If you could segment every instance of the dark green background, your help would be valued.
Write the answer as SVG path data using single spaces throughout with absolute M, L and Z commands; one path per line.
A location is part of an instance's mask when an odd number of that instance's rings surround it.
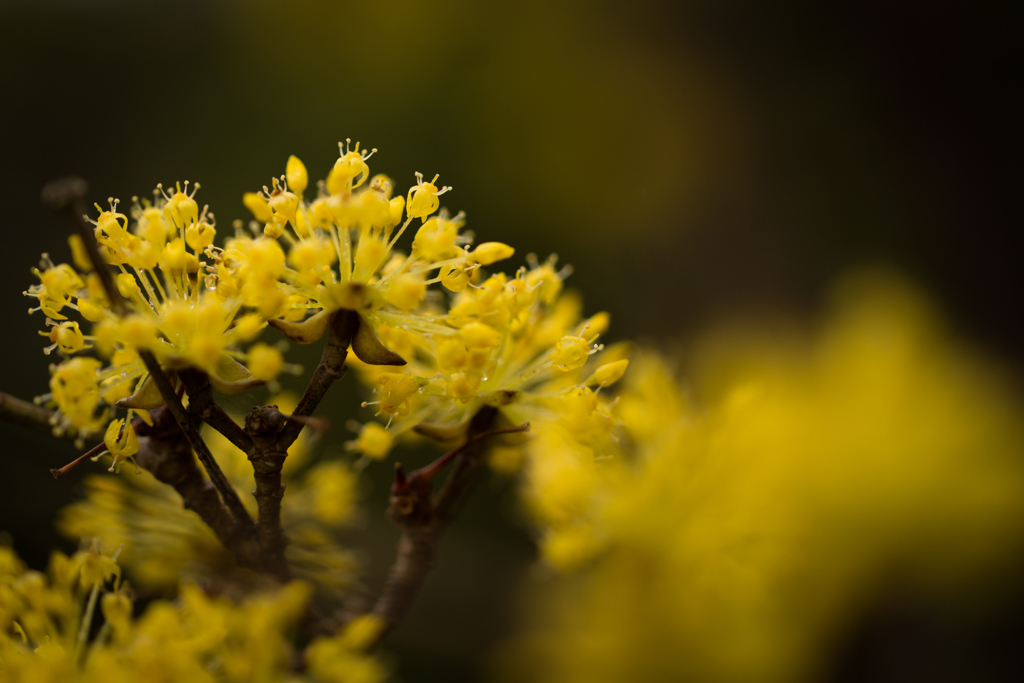
M 960 331 L 1003 359 L 1019 363 L 1024 333 L 1019 249 L 1021 168 L 1020 85 L 1011 68 L 1019 24 L 1011 3 L 868 2 L 846 7 L 780 2 L 382 2 L 353 4 L 304 1 L 180 3 L 98 1 L 8 0 L 0 6 L 0 146 L 4 247 L 0 307 L 4 322 L 0 389 L 27 398 L 46 390 L 47 367 L 23 291 L 42 250 L 66 260 L 65 230 L 37 201 L 44 182 L 74 171 L 91 181 L 95 201 L 148 193 L 157 182 L 201 181 L 200 203 L 209 203 L 225 228 L 245 213 L 239 198 L 282 172 L 289 153 L 301 156 L 314 179 L 324 176 L 345 136 L 381 150 L 370 163 L 406 188 L 417 170 L 455 187 L 445 204 L 468 212 L 469 226 L 483 240 L 502 240 L 516 247 L 515 266 L 528 251 L 558 254 L 576 269 L 569 283 L 585 292 L 588 310 L 613 313 L 612 339 L 678 340 L 724 316 L 814 311 L 830 281 L 850 266 L 881 262 L 894 265 L 933 291 Z M 441 547 L 441 562 L 409 621 L 392 640 L 409 680 L 473 678 L 493 643 L 509 629 L 516 585 L 529 578 L 533 550 L 517 525 L 509 487 L 498 483 L 482 489 Z M 55 511 L 75 496 L 80 474 L 55 483 L 46 471 L 74 457 L 72 448 L 3 424 L 0 528 L 11 531 L 18 552 L 38 567 L 58 540 L 51 529 Z M 388 562 L 396 532 L 379 519 L 387 486 L 380 476 L 369 492 L 366 536 L 372 568 Z M 335 449 L 359 395 L 350 381 L 322 409 L 335 420 Z M 297 357 L 311 367 L 316 352 L 302 348 Z

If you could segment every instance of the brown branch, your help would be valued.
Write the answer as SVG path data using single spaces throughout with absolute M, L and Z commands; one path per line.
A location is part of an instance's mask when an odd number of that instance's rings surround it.
M 384 628 L 377 639 L 366 647 L 370 649 L 403 620 L 420 589 L 436 558 L 436 549 L 440 526 L 428 524 L 406 524 L 400 537 L 395 561 L 390 570 L 386 584 L 373 609 L 372 613 L 383 621 Z
M 225 437 L 240 450 L 248 455 L 253 451 L 253 441 L 249 434 L 231 418 L 215 400 L 212 393 L 212 388 L 206 374 L 200 370 L 192 368 L 182 369 L 178 374 L 190 399 L 187 411 L 197 416 Z
M 358 328 L 360 321 L 358 314 L 353 311 L 342 309 L 332 314 L 329 321 L 327 340 L 323 350 L 321 359 L 293 414 L 297 417 L 308 417 L 312 414 L 332 384 L 343 376 L 346 369 L 344 363 L 349 345 Z M 289 420 L 277 437 L 278 449 L 283 452 L 295 441 L 304 425 L 300 420 Z
M 372 612 L 386 624 L 378 639 L 368 646 L 371 647 L 404 618 L 435 560 L 437 541 L 445 526 L 451 521 L 478 478 L 479 467 L 486 451 L 482 443 L 485 439 L 500 434 L 529 431 L 529 423 L 510 428 L 492 429 L 498 410 L 485 406 L 474 417 L 469 425 L 466 443 L 436 461 L 406 477 L 400 465 L 396 465 L 396 477 L 388 513 L 402 529 L 396 557 L 383 590 Z M 456 465 L 437 496 L 432 496 L 432 482 L 443 466 L 454 459 Z
M 259 510 L 256 528 L 265 566 L 284 581 L 290 574 L 285 557 L 285 550 L 288 542 L 281 522 L 281 501 L 285 488 L 281 482 L 281 474 L 288 450 L 303 428 L 312 421 L 310 417 L 332 384 L 344 375 L 348 348 L 360 324 L 359 315 L 353 311 L 343 309 L 331 314 L 328 323 L 328 333 L 321 359 L 292 415 L 285 415 L 274 406 L 258 406 L 246 417 L 244 433 L 251 446 L 246 450 L 253 467 L 256 487 L 253 492 Z M 242 439 L 236 435 L 233 440 L 238 446 Z M 201 409 L 204 400 L 200 394 Z
M 245 430 L 252 437 L 254 446 L 249 455 L 254 471 L 256 487 L 254 493 L 258 507 L 257 533 L 265 562 L 269 570 L 283 580 L 287 580 L 290 575 L 284 553 L 287 542 L 280 518 L 281 502 L 285 488 L 281 482 L 281 472 L 288 451 L 279 447 L 279 433 L 290 417 L 278 411 L 277 406 L 261 406 L 252 410 L 246 417 Z
M 194 511 L 211 529 L 225 548 L 232 552 L 239 564 L 259 571 L 264 567 L 253 534 L 246 534 L 224 502 L 214 485 L 203 476 L 192 455 L 192 450 L 168 408 L 162 407 L 150 413 L 154 420 L 153 426 L 144 425 L 139 428 L 140 451 L 135 455 L 137 463 L 152 473 L 156 479 L 174 488 L 181 497 L 185 508 Z
M 529 431 L 530 426 L 529 422 L 513 427 L 498 429 L 490 429 L 498 414 L 497 408 L 483 407 L 474 417 L 469 426 L 466 443 L 458 450 L 453 470 L 438 493 L 433 500 L 434 515 L 440 525 L 446 525 L 456 516 L 463 502 L 475 483 L 479 468 L 482 463 L 483 449 L 478 446 L 480 441 L 495 435 Z
M 0 419 L 41 433 L 45 433 L 53 437 L 74 442 L 79 447 L 84 443 L 103 436 L 102 431 L 92 430 L 80 430 L 76 429 L 62 430 L 55 434 L 52 422 L 55 413 L 50 410 L 2 392 L 0 392 Z
M 253 521 L 234 488 L 223 472 L 184 409 L 167 376 L 151 352 L 139 349 L 138 353 L 150 374 L 167 406 L 188 442 L 196 453 L 210 480 L 220 494 L 224 502 L 239 524 L 244 534 L 253 530 Z
M 86 459 L 97 457 L 107 449 L 106 442 L 101 442 L 86 452 L 67 464 L 60 468 L 50 469 L 50 472 L 54 479 L 60 479 Z
M 26 427 L 35 431 L 52 435 L 53 427 L 51 420 L 54 414 L 49 410 L 0 391 L 0 417 L 6 421 Z

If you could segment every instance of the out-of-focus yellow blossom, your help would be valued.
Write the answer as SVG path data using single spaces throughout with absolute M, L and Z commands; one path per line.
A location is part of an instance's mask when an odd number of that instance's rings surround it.
M 86 498 L 63 509 L 57 526 L 69 538 L 97 537 L 110 547 L 122 546 L 120 561 L 140 588 L 162 591 L 172 590 L 183 578 L 203 583 L 214 581 L 234 581 L 244 584 L 252 579 L 246 571 L 238 569 L 234 559 L 197 515 L 183 508 L 178 494 L 144 470 L 126 478 L 94 474 L 85 479 Z M 335 598 L 350 585 L 355 565 L 352 555 L 337 538 L 354 516 L 357 502 L 356 476 L 348 465 L 339 461 L 311 463 L 308 437 L 304 431 L 289 450 L 282 475 L 289 492 L 282 500 L 282 522 L 290 540 L 286 554 L 295 577 L 308 581 Z M 252 467 L 245 455 L 214 430 L 207 428 L 201 433 L 224 472 L 238 491 L 252 491 L 255 486 Z M 294 409 L 295 397 L 283 394 L 270 401 L 287 413 Z M 243 495 L 243 502 L 256 514 L 255 499 Z
M 537 503 L 545 517 L 573 519 L 546 537 L 544 551 L 551 564 L 586 570 L 555 583 L 539 603 L 533 630 L 509 651 L 508 679 L 614 681 L 628 680 L 773 681 L 819 680 L 832 647 L 850 624 L 896 587 L 921 599 L 943 601 L 992 589 L 1015 556 L 1024 528 L 1024 436 L 1020 402 L 1008 393 L 996 371 L 948 339 L 930 308 L 917 293 L 895 279 L 875 276 L 852 280 L 841 287 L 836 310 L 816 342 L 804 344 L 756 335 L 716 334 L 698 346 L 691 384 L 697 405 L 687 399 L 664 360 L 648 354 L 634 360 L 617 410 L 627 434 L 618 457 L 580 467 L 571 444 L 548 444 L 545 470 L 535 467 Z M 593 477 L 589 496 L 573 488 L 581 478 Z
M 510 476 L 519 472 L 522 467 L 524 460 L 524 456 L 523 449 L 519 447 L 505 446 L 496 446 L 489 449 L 487 461 L 491 468 L 496 472 L 503 475 Z
M 108 300 L 97 273 L 92 272 L 80 237 L 69 241 L 75 266 L 54 263 L 44 253 L 40 268 L 34 271 L 41 282 L 24 293 L 39 302 L 30 312 L 43 311 L 49 331 L 41 333 L 52 342 L 44 352 L 58 351 L 69 359 L 53 367 L 50 393 L 38 399 L 57 409 L 55 433 L 99 431 L 110 418 L 109 406 L 121 401 L 130 423 L 133 409 L 152 409 L 162 403 L 137 352 L 151 351 L 165 369 L 202 368 L 219 391 L 230 394 L 273 379 L 287 367 L 275 349 L 257 347 L 252 358 L 241 350 L 265 325 L 261 312 L 276 316 L 278 309 L 266 311 L 270 298 L 246 301 L 224 259 L 224 251 L 212 246 L 216 231 L 213 214 L 199 207 L 187 185 L 168 194 L 159 187 L 152 201 L 134 199 L 130 218 L 119 211 L 116 199 L 92 223 L 102 259 L 118 269 L 114 282 L 129 311 L 119 316 Z M 79 322 L 66 319 L 71 310 L 93 325 L 92 334 L 84 335 Z M 92 349 L 111 361 L 106 367 L 93 360 L 74 355 Z M 254 371 L 239 362 L 248 360 Z M 255 312 L 244 313 L 247 303 Z M 114 459 L 126 457 L 122 449 Z
M 94 431 L 99 430 L 106 421 L 108 414 L 107 409 L 100 412 L 101 394 L 99 386 L 102 364 L 99 360 L 88 357 L 75 357 L 52 368 L 50 382 L 51 398 L 66 422 L 77 430 Z
M 310 597 L 309 585 L 294 581 L 272 592 L 255 592 L 237 603 L 225 597 L 211 597 L 193 584 L 184 584 L 175 603 L 155 601 L 135 620 L 130 592 L 117 584 L 120 570 L 113 558 L 93 549 L 67 557 L 58 553 L 52 558 L 48 575 L 26 569 L 10 549 L 0 546 L 0 681 L 49 681 L 65 683 L 131 683 L 149 680 L 170 683 L 301 683 L 331 683 L 355 681 L 374 683 L 384 680 L 385 670 L 372 658 L 356 649 L 373 635 L 374 624 L 360 619 L 334 637 L 315 639 L 310 645 L 310 667 L 304 676 L 294 671 L 297 652 L 293 639 Z M 94 634 L 90 628 L 98 610 L 103 624 Z
M 284 366 L 284 359 L 280 349 L 264 344 L 254 344 L 249 350 L 249 358 L 248 363 L 250 371 L 254 377 L 264 380 L 274 380 L 281 372 Z
M 377 660 L 365 654 L 367 645 L 377 640 L 386 624 L 374 615 L 364 615 L 353 620 L 333 637 L 320 639 L 311 644 L 306 653 L 306 658 L 310 671 L 317 680 L 326 683 L 379 683 L 386 679 L 386 671 Z
M 372 460 L 383 460 L 391 450 L 394 444 L 394 439 L 391 433 L 376 422 L 371 422 L 362 426 L 357 439 L 346 443 L 347 449 L 359 452 Z
M 0 546 L 0 679 L 7 681 L 89 680 L 75 664 L 76 658 L 85 656 L 89 630 L 82 625 L 91 623 L 101 592 L 108 596 L 125 596 L 126 588 L 120 583 L 121 571 L 114 558 L 104 553 L 94 544 L 91 548 L 77 552 L 71 558 L 56 552 L 51 559 L 48 575 L 26 569 L 10 548 Z M 110 632 L 102 630 L 101 637 L 105 640 Z

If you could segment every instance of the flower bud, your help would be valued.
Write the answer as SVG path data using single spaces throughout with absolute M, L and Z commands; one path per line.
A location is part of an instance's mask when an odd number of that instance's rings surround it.
M 308 174 L 305 166 L 295 155 L 289 157 L 286 166 L 286 177 L 289 189 L 297 195 L 301 196 L 308 184 Z

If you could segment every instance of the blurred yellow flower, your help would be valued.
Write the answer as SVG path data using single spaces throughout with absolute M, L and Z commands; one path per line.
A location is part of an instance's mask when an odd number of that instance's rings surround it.
M 290 639 L 305 613 L 312 592 L 307 584 L 295 581 L 271 591 L 255 591 L 239 601 L 209 595 L 194 584 L 182 584 L 177 602 L 154 601 L 134 620 L 131 591 L 120 584 L 120 569 L 115 558 L 93 547 L 69 557 L 55 552 L 47 575 L 27 570 L 11 550 L 0 545 L 0 680 L 14 682 L 38 681 L 132 683 L 139 681 L 257 683 L 332 683 L 343 681 L 377 683 L 385 678 L 385 667 L 359 649 L 380 627 L 369 618 L 357 620 L 331 637 L 313 639 L 310 648 L 310 673 L 302 677 L 293 670 L 297 653 Z M 98 603 L 103 624 L 94 634 L 91 627 Z
M 1008 393 L 995 370 L 949 339 L 923 297 L 900 281 L 876 274 L 847 281 L 839 290 L 837 308 L 820 336 L 810 345 L 763 336 L 717 334 L 698 346 L 693 405 L 674 381 L 667 361 L 649 353 L 633 359 L 618 409 L 629 437 L 618 456 L 593 467 L 563 443 L 549 446 L 547 469 L 563 467 L 574 475 L 539 470 L 531 475 L 558 486 L 540 497 L 541 514 L 554 523 L 543 545 L 548 561 L 557 566 L 586 569 L 551 585 L 534 613 L 532 630 L 510 649 L 509 680 L 621 680 L 786 681 L 815 680 L 844 627 L 896 585 L 930 600 L 956 599 L 967 589 L 995 588 L 1000 571 L 1011 565 L 1024 530 L 1024 431 L 1020 403 Z M 587 496 L 564 483 L 592 481 Z

